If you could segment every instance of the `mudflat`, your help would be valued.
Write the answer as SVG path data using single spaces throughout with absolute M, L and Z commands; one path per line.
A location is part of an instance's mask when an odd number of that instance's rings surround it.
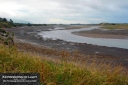
M 25 42 L 30 43 L 34 43 L 40 45 L 38 46 L 46 47 L 51 49 L 62 50 L 70 52 L 76 51 L 76 50 L 80 52 L 82 54 L 86 55 L 90 55 L 90 58 L 95 56 L 97 58 L 100 60 L 101 59 L 105 59 L 110 61 L 114 61 L 113 60 L 118 63 L 122 63 L 124 66 L 128 68 L 128 49 L 117 48 L 113 47 L 109 47 L 93 45 L 84 43 L 77 43 L 69 42 L 62 40 L 57 39 L 57 40 L 48 39 L 46 40 L 41 37 L 42 36 L 37 36 L 37 33 L 43 31 L 49 31 L 57 27 L 67 28 L 68 30 L 68 27 L 72 29 L 71 27 L 63 25 L 61 26 L 52 25 L 48 26 L 32 26 L 28 27 L 28 26 L 13 28 L 6 28 L 7 31 L 12 32 L 15 34 L 14 38 L 16 41 L 17 42 L 21 42 L 21 43 L 25 41 Z M 127 36 L 128 31 L 116 30 L 109 30 L 109 33 L 108 31 L 104 31 L 97 29 L 95 30 L 80 32 L 81 36 L 83 36 L 82 34 L 86 33 L 85 36 L 88 35 L 88 37 L 96 37 L 96 35 L 99 39 L 99 37 L 103 37 L 102 35 L 106 36 L 103 38 L 116 38 L 112 36 L 114 35 L 119 38 L 127 38 L 128 34 Z M 76 32 L 75 34 L 77 34 Z M 121 37 L 118 37 L 119 36 Z

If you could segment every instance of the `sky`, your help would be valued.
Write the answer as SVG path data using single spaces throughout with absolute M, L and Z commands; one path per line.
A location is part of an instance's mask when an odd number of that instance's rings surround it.
M 92 24 L 104 22 L 113 23 L 128 23 L 128 0 L 0 0 L 0 17 L 4 17 L 9 19 L 29 21 L 32 23 L 41 24 L 45 23 L 52 24 L 72 24 L 76 23 L 87 24 Z

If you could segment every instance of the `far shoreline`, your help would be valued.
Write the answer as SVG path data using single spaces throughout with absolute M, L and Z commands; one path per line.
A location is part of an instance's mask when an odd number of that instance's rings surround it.
M 91 34 L 86 34 L 86 32 L 84 33 L 76 32 L 78 33 L 72 33 L 72 34 L 85 37 L 96 38 L 102 38 L 115 39 L 128 39 L 128 36 L 122 35 L 114 35 L 110 34 L 112 35 L 102 34 L 97 34 L 89 33 Z
M 116 30 L 102 30 L 102 28 L 98 29 L 96 29 L 87 31 L 73 32 L 72 34 L 85 37 L 96 38 L 102 38 L 115 39 L 128 39 L 128 29 L 125 29 L 121 30 L 123 29 L 119 30 L 114 29 Z

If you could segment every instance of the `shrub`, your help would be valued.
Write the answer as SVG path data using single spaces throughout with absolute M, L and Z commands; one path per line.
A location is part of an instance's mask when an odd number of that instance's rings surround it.
M 14 34 L 12 32 L 12 36 L 9 32 L 7 32 L 3 29 L 0 28 L 0 42 L 6 45 L 13 46 L 14 44 L 14 42 L 13 38 Z

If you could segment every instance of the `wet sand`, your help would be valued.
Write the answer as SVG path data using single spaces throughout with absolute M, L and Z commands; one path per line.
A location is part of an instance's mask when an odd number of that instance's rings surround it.
M 93 57 L 94 55 L 98 55 L 97 58 L 102 59 L 106 59 L 106 58 L 110 60 L 111 58 L 111 60 L 115 59 L 117 63 L 124 63 L 122 64 L 126 67 L 128 67 L 128 49 L 123 49 L 119 48 L 111 47 L 100 46 L 94 45 L 83 43 L 76 43 L 68 42 L 61 40 L 52 40 L 50 39 L 46 40 L 41 37 L 42 36 L 37 36 L 36 33 L 41 31 L 45 31 L 51 29 L 53 29 L 57 26 L 51 25 L 53 26 L 42 26 L 34 27 L 36 26 L 31 27 L 27 27 L 26 25 L 26 27 L 12 28 L 6 28 L 6 30 L 10 32 L 14 32 L 15 36 L 15 39 L 19 39 L 30 42 L 31 43 L 35 43 L 41 46 L 42 46 L 58 50 L 64 50 L 69 52 L 73 52 L 73 51 L 77 50 L 81 53 L 86 55 L 90 55 L 91 58 L 91 56 Z M 88 35 L 89 33 L 93 33 L 95 32 L 89 31 L 88 30 Z M 105 33 L 101 33 L 102 35 Z M 95 34 L 98 33 L 97 31 Z M 66 26 L 61 26 L 64 27 Z M 122 33 L 124 34 L 123 31 Z M 66 27 L 68 27 L 67 25 Z

